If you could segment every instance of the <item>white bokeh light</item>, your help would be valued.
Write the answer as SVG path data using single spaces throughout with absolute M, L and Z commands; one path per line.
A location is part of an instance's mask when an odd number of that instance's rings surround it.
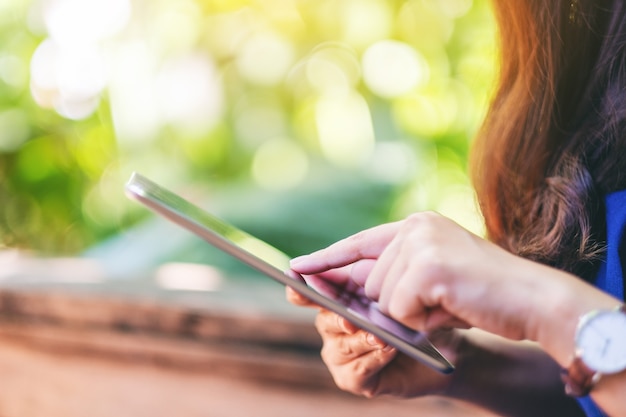
M 368 166 L 367 173 L 374 179 L 378 181 L 393 184 L 400 184 L 409 181 L 415 177 L 416 173 L 416 161 L 415 152 L 405 141 L 394 141 L 392 142 L 383 142 L 377 143 Z
M 89 116 L 97 108 L 99 101 L 99 95 L 106 86 L 106 78 L 104 62 L 97 49 L 84 45 L 78 46 L 62 47 L 55 41 L 51 39 L 46 39 L 36 49 L 31 60 L 31 94 L 40 107 L 56 109 L 59 114 L 70 119 L 81 119 Z
M 138 143 L 152 142 L 156 138 L 160 126 L 159 113 L 159 108 L 155 86 L 156 68 L 156 58 L 153 52 L 141 41 L 132 41 L 117 50 L 113 58 L 112 74 L 109 89 L 113 123 L 118 140 L 124 146 L 132 147 Z
M 87 118 L 95 112 L 100 103 L 100 96 L 107 86 L 108 81 L 107 64 L 102 53 L 100 42 L 122 30 L 130 19 L 131 11 L 130 0 L 50 0 L 33 6 L 37 15 L 40 16 L 48 36 L 36 49 L 30 63 L 31 80 L 30 85 L 32 95 L 36 103 L 45 108 L 54 109 L 63 117 L 76 120 Z
M 107 65 L 103 56 L 100 42 L 122 30 L 130 19 L 131 7 L 129 0 L 51 0 L 34 6 L 37 15 L 40 16 L 48 36 L 36 49 L 31 60 L 31 93 L 34 99 L 41 107 L 54 109 L 63 117 L 77 120 L 87 118 L 95 112 L 100 102 L 100 96 L 107 86 L 108 80 Z
M 252 174 L 257 183 L 268 189 L 281 190 L 289 189 L 298 185 L 306 176 L 308 169 L 308 159 L 306 153 L 292 140 L 278 138 L 265 142 L 257 152 L 252 165 Z
M 220 290 L 224 283 L 225 279 L 221 271 L 214 267 L 207 265 L 177 262 L 163 264 L 156 270 L 155 279 L 158 285 L 162 288 L 169 290 L 192 291 L 216 291 Z
M 67 47 L 58 49 L 59 53 L 55 69 L 57 86 L 61 95 L 78 99 L 87 99 L 98 95 L 106 86 L 105 64 L 103 59 L 97 48 L 88 46 L 78 46 L 76 47 Z
M 44 20 L 50 37 L 63 45 L 94 43 L 106 38 L 120 31 L 127 23 L 131 14 L 130 0 L 53 0 L 47 3 L 44 12 Z
M 16 56 L 10 55 L 0 55 L 0 80 L 8 85 L 16 88 L 20 88 L 27 84 L 27 73 L 25 64 L 21 59 Z
M 372 43 L 389 37 L 392 31 L 393 25 L 393 15 L 391 9 L 385 0 L 343 0 L 336 5 L 341 6 L 341 12 L 343 32 L 343 39 L 347 42 L 359 48 L 365 47 Z
M 157 77 L 157 85 L 161 115 L 164 120 L 188 131 L 202 133 L 211 128 L 218 120 L 222 114 L 223 100 L 223 94 L 221 84 L 214 63 L 207 55 L 200 53 L 191 53 L 168 61 L 163 67 Z
M 448 16 L 452 18 L 458 18 L 468 13 L 472 6 L 474 0 L 427 0 L 431 3 L 442 9 L 443 12 Z
M 57 63 L 60 53 L 58 45 L 51 40 L 47 39 L 42 42 L 36 49 L 32 56 L 30 65 L 31 79 L 31 83 L 35 88 L 43 90 L 56 90 L 58 87 L 56 72 Z M 46 107 L 49 107 L 44 103 L 37 103 Z
M 444 191 L 437 205 L 436 210 L 443 215 L 455 221 L 468 230 L 482 237 L 485 233 L 484 224 L 478 205 L 474 191 L 470 186 L 458 181 L 447 187 Z
M 97 96 L 89 97 L 82 99 L 61 96 L 58 101 L 54 104 L 54 108 L 57 112 L 59 114 L 67 119 L 78 120 L 84 119 L 92 115 L 97 109 L 100 103 L 100 98 Z
M 384 40 L 374 44 L 367 49 L 362 57 L 363 77 L 366 84 L 370 90 L 381 97 L 390 98 L 401 96 L 426 83 L 429 78 L 429 69 L 427 61 L 416 50 L 406 43 L 392 40 Z
M 234 126 L 237 139 L 246 146 L 256 149 L 266 140 L 284 135 L 288 132 L 288 121 L 282 108 L 274 100 L 268 99 L 260 99 L 236 106 Z
M 242 45 L 238 53 L 236 61 L 236 65 L 239 72 L 242 76 L 251 82 L 262 85 L 275 85 L 282 82 L 293 63 L 295 59 L 295 52 L 293 47 L 289 41 L 283 37 L 273 32 L 262 32 L 251 35 Z
M 357 91 L 336 92 L 322 95 L 316 106 L 316 123 L 320 144 L 323 152 L 328 159 L 341 166 L 351 167 L 360 166 L 367 161 L 374 147 L 374 130 L 370 110 L 365 99 Z
M 113 59 L 112 73 L 109 91 L 114 126 L 119 141 L 125 146 L 131 147 L 157 140 L 160 129 L 168 125 L 199 138 L 215 125 L 222 115 L 224 103 L 222 86 L 217 69 L 210 57 L 200 52 L 193 52 L 170 58 L 161 64 L 156 52 L 144 42 L 134 40 L 117 49 Z
M 360 79 L 361 73 L 360 63 L 355 52 L 347 45 L 336 43 L 327 43 L 317 48 L 306 61 L 305 68 L 307 81 L 318 91 L 323 93 L 333 89 L 349 89 L 354 87 Z

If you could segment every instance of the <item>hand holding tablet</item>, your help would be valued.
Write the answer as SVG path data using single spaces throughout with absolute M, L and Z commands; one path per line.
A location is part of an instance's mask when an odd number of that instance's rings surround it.
M 320 306 L 341 315 L 357 326 L 373 334 L 409 356 L 422 362 L 439 372 L 446 373 L 452 372 L 454 367 L 431 343 L 425 335 L 407 327 L 385 315 L 378 308 L 377 303 L 367 298 L 359 287 L 355 286 L 340 287 L 316 277 L 304 277 L 290 270 L 288 256 L 272 246 L 231 225 L 139 174 L 135 172 L 126 184 L 126 192 L 128 196 L 138 201 L 155 212 L 189 230 L 221 250 L 231 255 L 277 281 L 292 288 Z

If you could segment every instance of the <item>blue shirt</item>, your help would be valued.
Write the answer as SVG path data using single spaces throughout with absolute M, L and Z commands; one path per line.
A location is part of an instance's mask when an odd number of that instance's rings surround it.
M 605 199 L 606 207 L 607 243 L 606 260 L 601 266 L 597 276 L 595 284 L 599 288 L 624 301 L 624 272 L 626 265 L 626 190 L 609 194 Z M 594 403 L 590 397 L 585 397 L 578 400 L 581 406 L 588 417 L 607 417 Z

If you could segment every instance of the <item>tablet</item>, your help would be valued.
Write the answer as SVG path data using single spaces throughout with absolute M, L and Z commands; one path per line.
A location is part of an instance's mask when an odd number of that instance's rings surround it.
M 375 335 L 400 351 L 442 373 L 451 373 L 455 367 L 431 344 L 426 335 L 405 326 L 382 313 L 378 308 L 377 303 L 367 298 L 360 287 L 340 287 L 318 277 L 310 276 L 304 277 L 289 269 L 289 257 L 278 249 L 222 220 L 143 176 L 134 172 L 125 186 L 127 195 L 143 204 L 152 210 L 202 238 L 212 245 L 245 263 L 271 278 L 292 288 L 323 308 L 330 310 L 344 317 L 357 326 Z

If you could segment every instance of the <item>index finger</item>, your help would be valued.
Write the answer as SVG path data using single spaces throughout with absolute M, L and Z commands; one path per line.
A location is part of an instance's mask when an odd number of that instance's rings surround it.
M 393 239 L 396 235 L 400 227 L 400 222 L 394 222 L 385 224 L 364 230 L 349 237 L 341 240 L 325 248 L 307 255 L 302 256 L 292 259 L 290 265 L 291 269 L 296 272 L 307 275 L 316 274 L 333 269 L 346 266 L 363 259 L 377 259 L 387 246 Z

